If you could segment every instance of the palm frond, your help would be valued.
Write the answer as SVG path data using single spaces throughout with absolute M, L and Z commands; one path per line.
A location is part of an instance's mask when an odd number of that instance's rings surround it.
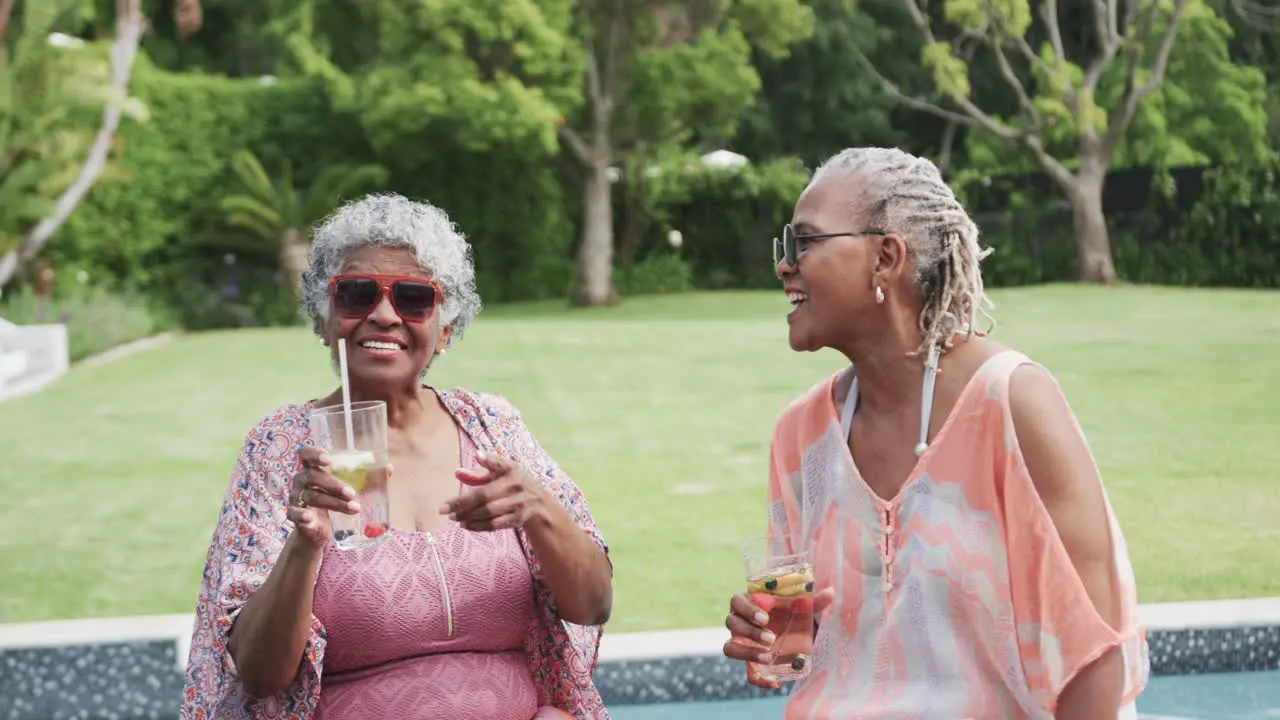
M 310 225 L 325 217 L 339 202 L 353 195 L 374 190 L 385 185 L 389 176 L 387 169 L 378 165 L 363 165 L 354 167 L 345 165 L 327 167 L 312 183 L 303 194 L 302 200 L 304 225 Z
M 278 207 L 279 201 L 276 188 L 260 161 L 252 152 L 245 150 L 238 150 L 233 152 L 230 161 L 232 171 L 247 193 L 266 204 Z
M 284 229 L 283 218 L 275 207 L 256 198 L 244 195 L 230 195 L 221 199 L 218 204 L 220 211 L 224 213 L 229 224 L 260 234 L 265 239 L 273 239 L 279 236 Z
M 234 213 L 227 217 L 228 225 L 243 230 L 252 235 L 261 242 L 278 244 L 280 235 L 273 232 L 274 224 L 268 223 L 258 216 L 246 214 Z

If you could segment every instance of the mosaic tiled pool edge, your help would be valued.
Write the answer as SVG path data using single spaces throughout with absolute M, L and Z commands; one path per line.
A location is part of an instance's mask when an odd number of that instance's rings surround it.
M 109 720 L 169 720 L 177 717 L 184 676 L 177 663 L 177 643 L 173 640 L 143 641 L 0 650 L 0 720 Z
M 597 669 L 595 678 L 608 706 L 711 699 L 722 700 L 742 699 L 780 693 L 766 693 L 745 684 L 741 664 L 720 657 L 705 656 L 604 663 Z M 1280 625 L 1249 627 L 1175 630 L 1153 630 L 1148 633 L 1152 673 L 1156 675 L 1181 675 L 1201 673 L 1280 670 Z
M 141 719 L 169 720 L 176 717 L 182 682 L 177 641 L 172 639 L 80 645 L 0 649 L 0 720 Z M 717 656 L 694 656 L 662 659 L 602 661 L 595 679 L 608 706 L 703 700 L 726 700 L 759 697 L 769 694 L 744 684 L 741 666 Z M 1154 630 L 1148 633 L 1153 674 L 1164 675 L 1280 669 L 1280 625 L 1202 629 Z

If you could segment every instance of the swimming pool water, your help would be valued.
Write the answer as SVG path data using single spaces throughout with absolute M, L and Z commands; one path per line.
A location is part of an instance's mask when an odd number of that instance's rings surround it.
M 1280 717 L 1280 671 L 1154 677 L 1138 701 L 1139 717 L 1148 720 L 1274 720 Z M 609 707 L 612 720 L 772 720 L 781 718 L 786 698 L 715 702 L 701 702 Z

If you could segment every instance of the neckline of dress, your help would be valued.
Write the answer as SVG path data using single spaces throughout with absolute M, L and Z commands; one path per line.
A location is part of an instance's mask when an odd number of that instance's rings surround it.
M 845 369 L 832 375 L 825 394 L 825 402 L 829 415 L 842 430 L 840 444 L 850 464 L 856 484 L 883 510 L 898 506 L 906 493 L 922 474 L 944 437 L 953 425 L 980 381 L 998 359 L 1011 354 L 1019 354 L 1014 350 L 1003 350 L 992 355 L 982 362 L 965 384 L 943 423 L 924 452 L 920 454 L 906 479 L 892 498 L 886 499 L 873 490 L 862 475 L 851 453 L 849 433 L 851 429 L 852 413 L 849 414 L 849 428 L 842 423 L 843 408 L 837 408 L 835 400 L 835 387 L 842 374 L 851 374 L 849 394 L 856 392 L 857 384 L 856 370 L 852 365 Z M 850 398 L 847 394 L 845 404 L 849 403 Z

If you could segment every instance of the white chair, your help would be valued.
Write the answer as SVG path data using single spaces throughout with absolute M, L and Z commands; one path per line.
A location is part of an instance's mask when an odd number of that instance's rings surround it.
M 20 326 L 0 318 L 0 401 L 37 391 L 65 374 L 69 367 L 68 344 L 66 326 L 59 324 Z

